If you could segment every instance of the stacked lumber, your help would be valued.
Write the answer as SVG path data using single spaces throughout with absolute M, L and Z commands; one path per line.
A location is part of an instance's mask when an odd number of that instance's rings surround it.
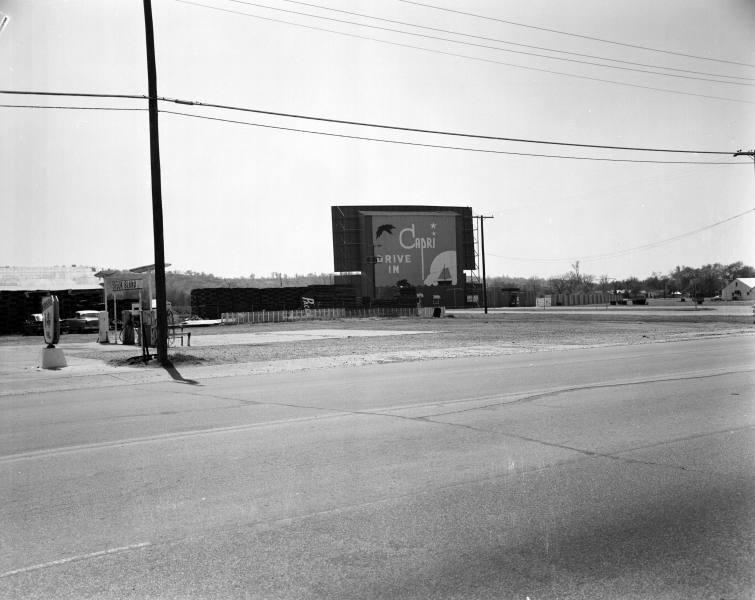
M 357 300 L 352 286 L 326 285 L 313 285 L 304 287 L 258 288 L 199 288 L 191 291 L 191 307 L 192 313 L 206 319 L 219 319 L 223 313 L 234 313 L 260 311 L 295 310 L 304 308 L 302 298 L 311 298 L 315 300 L 314 308 L 340 308 L 356 306 Z

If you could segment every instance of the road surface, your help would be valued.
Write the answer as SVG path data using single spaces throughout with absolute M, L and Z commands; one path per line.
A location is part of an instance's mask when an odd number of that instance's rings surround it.
M 384 365 L 196 381 L 186 380 L 0 397 L 0 598 L 532 598 L 751 598 L 753 594 L 755 511 L 753 424 L 755 345 L 750 335 L 694 341 Z

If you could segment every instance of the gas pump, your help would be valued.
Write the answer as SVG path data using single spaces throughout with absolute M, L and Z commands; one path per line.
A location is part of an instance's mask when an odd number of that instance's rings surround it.
M 121 337 L 123 345 L 135 345 L 134 315 L 132 310 L 122 310 L 122 330 Z
M 158 339 L 156 300 L 152 299 L 150 310 L 139 310 L 139 324 L 134 327 L 138 333 L 139 341 L 142 348 L 143 360 L 148 361 L 150 357 L 149 348 L 152 347 L 156 348 Z M 169 330 L 171 329 L 173 315 L 171 302 L 167 302 L 166 306 L 169 317 Z M 173 331 L 168 331 L 166 335 L 171 336 Z
M 140 343 L 142 350 L 142 355 L 144 362 L 148 361 L 150 357 L 149 350 L 150 345 L 154 345 L 151 334 L 152 328 L 152 311 L 146 310 L 140 310 Z

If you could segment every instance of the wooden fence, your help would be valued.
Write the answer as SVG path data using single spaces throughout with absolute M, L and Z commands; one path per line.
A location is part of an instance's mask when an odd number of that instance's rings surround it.
M 606 293 L 597 292 L 593 293 L 569 294 L 551 294 L 551 306 L 568 306 L 591 305 L 607 304 L 611 299 L 616 300 L 615 295 Z
M 345 318 L 403 317 L 426 318 L 445 316 L 445 307 L 425 307 L 421 308 L 407 307 L 373 307 L 369 308 L 326 308 L 318 309 L 242 312 L 233 312 L 221 313 L 222 325 L 256 324 L 265 323 L 293 322 L 308 320 L 333 320 Z

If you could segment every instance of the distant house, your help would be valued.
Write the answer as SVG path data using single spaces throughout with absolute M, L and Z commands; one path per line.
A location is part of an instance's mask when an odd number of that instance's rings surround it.
M 755 278 L 737 278 L 726 286 L 722 291 L 721 296 L 723 300 L 755 300 Z

